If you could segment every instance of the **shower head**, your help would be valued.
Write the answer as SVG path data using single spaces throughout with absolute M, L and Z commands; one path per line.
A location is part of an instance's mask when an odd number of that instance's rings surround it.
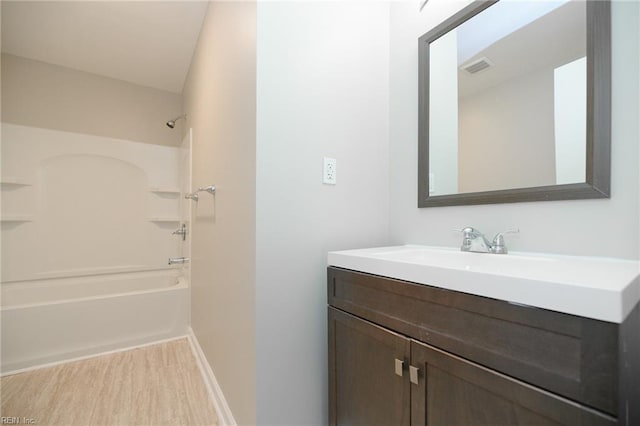
M 175 127 L 177 119 L 178 120 L 184 118 L 186 118 L 186 114 L 183 114 L 167 122 L 166 123 L 167 126 L 172 129 Z

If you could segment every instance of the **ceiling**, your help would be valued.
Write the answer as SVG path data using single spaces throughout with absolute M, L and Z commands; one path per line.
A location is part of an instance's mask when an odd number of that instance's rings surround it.
M 552 76 L 554 69 L 580 58 L 586 56 L 586 3 L 582 1 L 570 1 L 496 41 L 470 58 L 469 63 L 484 56 L 495 65 L 474 75 L 460 69 L 458 76 L 460 98 L 470 96 L 478 92 L 504 83 L 526 74 L 545 71 Z
M 554 10 L 566 4 L 570 0 L 546 0 L 535 2 L 515 2 L 503 1 L 495 4 L 467 21 L 457 28 L 458 46 L 458 60 L 460 65 L 466 62 L 477 53 L 490 46 L 497 41 L 515 32 L 519 29 L 550 13 Z
M 207 1 L 12 1 L 2 0 L 2 52 L 58 65 L 176 93 L 181 93 L 207 8 Z

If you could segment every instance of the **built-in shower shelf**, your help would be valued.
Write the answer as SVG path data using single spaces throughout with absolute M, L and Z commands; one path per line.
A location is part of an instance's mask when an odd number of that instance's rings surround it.
M 3 215 L 0 219 L 1 222 L 31 222 L 34 220 L 34 216 L 26 215 Z
M 31 186 L 32 184 L 27 181 L 23 179 L 11 177 L 6 177 L 8 178 L 2 178 L 0 181 L 0 185 L 5 186 Z
M 169 188 L 153 187 L 149 189 L 149 192 L 160 194 L 175 194 L 179 195 L 181 192 L 179 189 L 175 188 Z
M 180 222 L 181 220 L 180 218 L 176 217 L 150 217 L 149 220 L 151 222 Z

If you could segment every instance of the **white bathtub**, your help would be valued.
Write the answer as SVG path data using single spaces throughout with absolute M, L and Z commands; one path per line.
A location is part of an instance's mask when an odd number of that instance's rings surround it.
M 1 316 L 1 343 L 0 371 L 4 374 L 32 367 L 111 351 L 176 337 L 187 334 L 189 315 L 189 285 L 177 270 L 154 271 L 7 283 L 2 283 Z

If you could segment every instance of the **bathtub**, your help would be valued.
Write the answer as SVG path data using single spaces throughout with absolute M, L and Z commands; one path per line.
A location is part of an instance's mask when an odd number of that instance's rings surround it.
M 0 371 L 2 375 L 38 366 L 84 357 L 186 335 L 189 321 L 189 285 L 176 269 L 158 271 L 136 272 L 33 281 L 2 283 L 0 315 L 1 326 Z

